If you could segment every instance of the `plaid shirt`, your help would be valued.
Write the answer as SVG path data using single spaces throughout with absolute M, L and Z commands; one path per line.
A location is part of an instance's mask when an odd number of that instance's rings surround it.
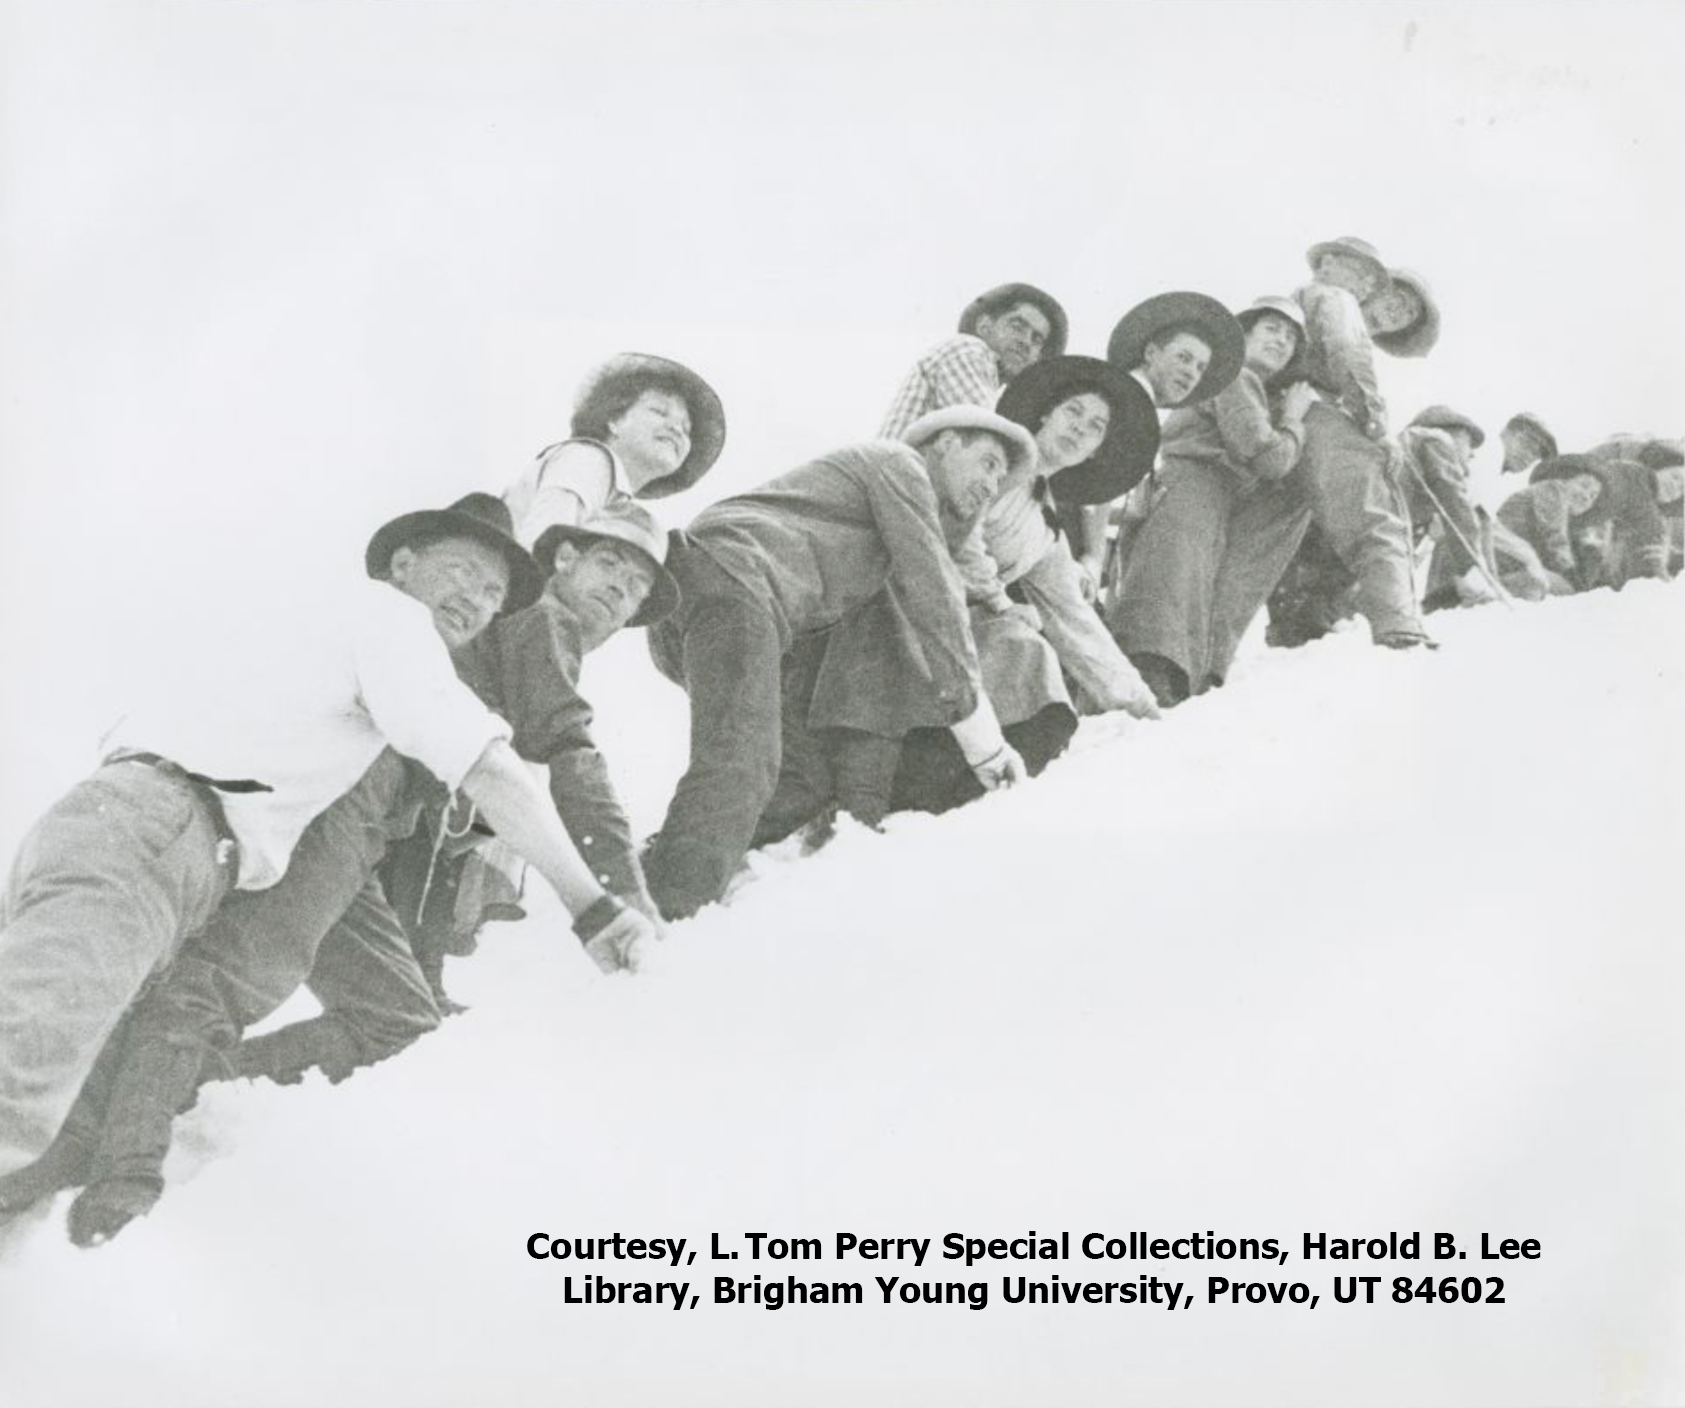
M 943 341 L 919 359 L 897 392 L 879 432 L 881 438 L 900 439 L 910 425 L 925 414 L 954 405 L 971 404 L 993 407 L 1002 386 L 997 359 L 985 343 L 973 335 L 961 334 Z

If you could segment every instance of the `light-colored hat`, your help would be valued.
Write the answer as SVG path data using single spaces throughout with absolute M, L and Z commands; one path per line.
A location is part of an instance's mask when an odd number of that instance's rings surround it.
M 1440 313 L 1430 287 L 1421 275 L 1404 268 L 1388 270 L 1391 283 L 1411 290 L 1418 298 L 1422 311 L 1418 318 L 1405 328 L 1391 332 L 1374 332 L 1371 339 L 1377 347 L 1390 355 L 1402 358 L 1414 358 L 1428 355 L 1439 339 L 1441 322 Z
M 1473 447 L 1477 449 L 1485 442 L 1485 432 L 1471 417 L 1448 406 L 1437 404 L 1422 409 L 1411 421 L 1410 425 L 1450 430 L 1461 429 L 1470 435 Z
M 1174 291 L 1150 297 L 1129 310 L 1117 323 L 1108 341 L 1107 360 L 1127 373 L 1142 365 L 1147 345 L 1172 327 L 1187 326 L 1196 330 L 1212 351 L 1201 379 L 1181 404 L 1192 405 L 1216 395 L 1236 379 L 1244 363 L 1245 335 L 1232 313 L 1219 300 L 1198 292 Z
M 1041 355 L 1048 357 L 1063 355 L 1068 337 L 1068 319 L 1064 309 L 1053 297 L 1035 286 L 1024 283 L 1006 283 L 986 291 L 971 301 L 962 313 L 958 326 L 958 332 L 974 336 L 977 323 L 985 316 L 998 316 L 1020 303 L 1029 303 L 1039 308 L 1048 318 L 1051 328 Z
M 1290 321 L 1297 333 L 1293 354 L 1283 369 L 1271 380 L 1275 384 L 1287 383 L 1300 378 L 1307 351 L 1307 326 L 1302 308 L 1293 298 L 1264 294 L 1256 298 L 1250 306 L 1237 314 L 1236 318 L 1245 333 L 1250 334 L 1253 325 L 1265 313 L 1274 314 Z
M 1340 253 L 1369 264 L 1379 283 L 1385 285 L 1389 276 L 1388 271 L 1376 248 L 1363 239 L 1352 236 L 1342 236 L 1330 241 L 1326 241 L 1315 244 L 1307 251 L 1307 262 L 1314 272 L 1319 259 L 1326 253 Z
M 986 431 L 998 437 L 1006 447 L 1009 463 L 1006 487 L 1026 481 L 1034 475 L 1037 462 L 1037 451 L 1034 439 L 1022 425 L 981 406 L 960 404 L 932 411 L 920 417 L 907 427 L 900 438 L 908 444 L 917 448 L 946 430 L 971 431 Z
M 642 486 L 640 497 L 659 499 L 694 485 L 717 460 L 726 438 L 724 410 L 719 396 L 706 381 L 683 364 L 664 357 L 642 353 L 620 353 L 602 362 L 589 373 L 576 392 L 572 421 L 573 435 L 601 440 L 606 430 L 607 409 L 626 398 L 634 399 L 647 386 L 671 386 L 684 398 L 690 418 L 690 451 L 675 472 Z
M 541 563 L 552 561 L 556 545 L 563 541 L 584 545 L 598 541 L 614 541 L 635 549 L 654 569 L 653 585 L 637 613 L 627 623 L 631 626 L 649 626 L 671 614 L 680 603 L 680 588 L 664 564 L 670 539 L 647 508 L 629 498 L 619 498 L 584 518 L 578 525 L 555 524 L 544 530 L 535 541 L 534 556 Z
M 1066 356 L 1038 361 L 1016 377 L 1001 394 L 996 406 L 997 413 L 1024 426 L 1033 435 L 1047 414 L 1064 401 L 1083 392 L 1092 392 L 1106 402 L 1110 413 L 1107 432 L 1092 457 L 1049 476 L 1055 498 L 1061 504 L 1106 504 L 1125 494 L 1151 470 L 1160 442 L 1160 422 L 1151 398 L 1133 376 L 1109 362 L 1088 356 Z
M 385 578 L 395 551 L 422 542 L 460 537 L 477 541 L 497 552 L 504 560 L 510 576 L 500 616 L 528 607 L 541 593 L 545 578 L 535 561 L 514 538 L 511 514 L 503 500 L 483 492 L 473 492 L 455 501 L 447 509 L 410 512 L 388 521 L 373 534 L 365 550 L 365 564 L 369 577 Z

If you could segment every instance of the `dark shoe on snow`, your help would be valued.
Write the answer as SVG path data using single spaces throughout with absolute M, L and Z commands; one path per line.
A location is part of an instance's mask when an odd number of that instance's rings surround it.
M 71 1242 L 79 1247 L 97 1246 L 109 1241 L 134 1219 L 148 1213 L 159 1199 L 162 1189 L 154 1179 L 117 1178 L 94 1183 L 83 1189 L 71 1205 L 68 1221 L 68 1232 Z

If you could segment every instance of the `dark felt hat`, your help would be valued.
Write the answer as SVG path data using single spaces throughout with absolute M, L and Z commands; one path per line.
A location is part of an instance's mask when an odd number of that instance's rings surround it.
M 541 533 L 534 544 L 534 557 L 541 563 L 551 563 L 557 543 L 564 541 L 582 545 L 608 540 L 631 547 L 644 557 L 655 570 L 649 593 L 638 611 L 627 622 L 632 627 L 650 626 L 671 614 L 680 603 L 680 588 L 664 565 L 670 538 L 647 509 L 629 497 L 615 500 L 585 518 L 577 525 L 553 524 Z
M 1192 405 L 1216 395 L 1236 379 L 1244 362 L 1245 334 L 1239 322 L 1221 302 L 1202 293 L 1175 290 L 1148 298 L 1128 311 L 1115 326 L 1108 342 L 1107 360 L 1127 373 L 1142 365 L 1147 345 L 1172 328 L 1188 327 L 1198 332 L 1211 349 L 1210 360 L 1199 383 L 1181 404 Z
M 1411 425 L 1438 428 L 1447 430 L 1462 429 L 1470 435 L 1473 447 L 1478 448 L 1485 442 L 1485 432 L 1472 418 L 1448 406 L 1435 404 L 1422 409 L 1411 421 Z
M 575 435 L 602 439 L 611 411 L 624 401 L 633 399 L 649 385 L 674 387 L 684 399 L 690 416 L 691 447 L 687 456 L 674 473 L 645 485 L 640 491 L 640 498 L 658 498 L 679 492 L 696 483 L 717 460 L 726 438 L 725 415 L 720 397 L 704 379 L 679 362 L 653 354 L 620 353 L 595 367 L 577 389 L 571 425 Z
M 504 558 L 509 570 L 509 583 L 501 613 L 505 615 L 533 604 L 544 586 L 544 574 L 513 536 L 513 521 L 507 505 L 494 495 L 477 491 L 464 496 L 445 509 L 411 512 L 385 523 L 370 539 L 364 557 L 369 576 L 383 579 L 389 571 L 393 554 L 401 547 L 453 537 L 470 538 L 494 549 Z
M 1093 504 L 1109 502 L 1123 495 L 1150 472 L 1159 446 L 1160 429 L 1158 415 L 1150 397 L 1131 375 L 1109 362 L 1088 356 L 1065 356 L 1037 362 L 1021 373 L 1003 390 L 995 408 L 999 414 L 1023 426 L 1034 436 L 1047 413 L 1072 396 L 1090 391 L 1106 401 L 1111 415 L 1105 437 L 1090 459 L 1049 476 L 1056 500 L 1062 504 Z
M 1410 289 L 1419 299 L 1422 311 L 1419 317 L 1407 327 L 1391 332 L 1372 332 L 1372 340 L 1377 347 L 1390 355 L 1402 358 L 1417 358 L 1427 355 L 1438 342 L 1441 326 L 1440 311 L 1429 284 L 1422 276 L 1408 269 L 1399 268 L 1388 271 L 1391 284 Z
M 1021 303 L 1032 303 L 1046 315 L 1050 324 L 1050 331 L 1043 349 L 1043 358 L 1061 356 L 1064 352 L 1068 338 L 1068 317 L 1058 301 L 1041 289 L 1026 283 L 1008 283 L 992 288 L 979 295 L 966 306 L 959 320 L 958 331 L 964 334 L 974 334 L 979 320 L 985 316 L 996 317 Z

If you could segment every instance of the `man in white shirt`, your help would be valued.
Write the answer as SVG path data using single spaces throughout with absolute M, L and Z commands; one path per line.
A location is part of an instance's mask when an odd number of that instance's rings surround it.
M 200 690 L 192 704 L 126 724 L 105 764 L 51 808 L 21 844 L 0 909 L 0 1176 L 27 1165 L 47 1148 L 106 1039 L 147 978 L 169 961 L 184 938 L 202 928 L 230 889 L 264 889 L 278 881 L 305 826 L 361 780 L 390 748 L 409 757 L 475 802 L 488 821 L 556 890 L 601 965 L 605 951 L 630 968 L 654 926 L 610 896 L 574 848 L 540 785 L 509 745 L 510 729 L 458 679 L 447 649 L 471 641 L 498 613 L 532 603 L 544 582 L 536 565 L 510 536 L 506 510 L 487 495 L 474 495 L 445 510 L 407 514 L 383 526 L 369 543 L 365 564 L 371 581 L 350 585 L 333 613 L 268 642 L 257 669 L 224 671 L 225 699 Z

